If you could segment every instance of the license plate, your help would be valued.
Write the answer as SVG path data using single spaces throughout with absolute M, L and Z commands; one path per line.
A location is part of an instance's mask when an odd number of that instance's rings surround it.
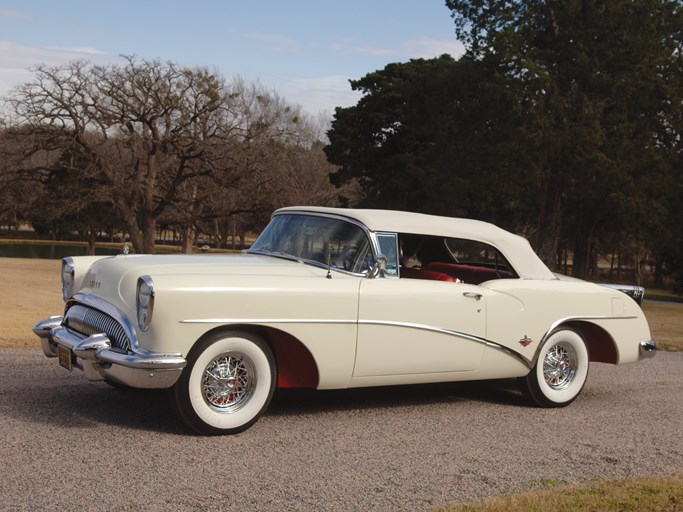
M 59 365 L 69 371 L 72 371 L 72 353 L 70 349 L 61 346 L 57 346 L 57 353 L 58 357 Z

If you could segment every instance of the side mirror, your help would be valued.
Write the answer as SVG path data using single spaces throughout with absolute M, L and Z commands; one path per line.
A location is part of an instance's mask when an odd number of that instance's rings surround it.
M 384 277 L 385 272 L 387 265 L 388 258 L 383 254 L 379 254 L 375 260 L 375 262 L 369 274 L 369 278 Z

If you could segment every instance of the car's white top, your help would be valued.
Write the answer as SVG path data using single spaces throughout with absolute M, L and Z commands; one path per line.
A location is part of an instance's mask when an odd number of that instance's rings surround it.
M 454 218 L 399 211 L 367 209 L 352 209 L 321 207 L 296 206 L 278 209 L 274 214 L 285 213 L 319 213 L 345 217 L 359 222 L 374 232 L 389 232 L 409 234 L 421 234 L 468 239 L 483 242 L 498 248 L 514 268 L 520 277 L 524 279 L 557 279 L 532 249 L 528 240 L 489 223 L 472 219 Z

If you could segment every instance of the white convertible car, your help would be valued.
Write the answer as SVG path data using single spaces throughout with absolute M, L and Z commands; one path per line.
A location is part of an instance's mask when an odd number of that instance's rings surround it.
M 559 279 L 541 262 L 525 239 L 484 222 L 391 211 L 296 207 L 279 209 L 249 251 L 230 255 L 128 255 L 64 258 L 62 266 L 64 316 L 52 316 L 34 326 L 45 354 L 67 369 L 80 368 L 88 379 L 137 388 L 170 388 L 171 401 L 183 422 L 202 434 L 234 434 L 251 426 L 267 408 L 276 387 L 344 388 L 518 377 L 522 391 L 532 403 L 545 407 L 565 406 L 575 399 L 585 384 L 590 361 L 620 364 L 655 355 L 656 346 L 640 306 L 622 291 L 582 281 Z

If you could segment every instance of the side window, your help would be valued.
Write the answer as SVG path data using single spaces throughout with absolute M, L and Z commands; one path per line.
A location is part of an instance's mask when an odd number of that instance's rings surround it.
M 376 237 L 378 242 L 380 252 L 387 258 L 387 266 L 385 271 L 387 275 L 394 276 L 398 276 L 398 238 L 396 234 L 392 233 L 377 233 Z
M 488 269 L 493 272 L 497 278 L 513 278 L 517 276 L 513 268 L 502 254 L 494 247 L 485 243 L 477 241 L 463 239 L 447 238 L 445 241 L 447 247 L 456 262 L 461 265 L 483 269 Z
M 478 285 L 489 280 L 519 277 L 504 256 L 494 247 L 485 243 L 471 240 L 412 234 L 400 234 L 400 240 L 399 244 L 401 257 L 400 278 L 447 281 Z

